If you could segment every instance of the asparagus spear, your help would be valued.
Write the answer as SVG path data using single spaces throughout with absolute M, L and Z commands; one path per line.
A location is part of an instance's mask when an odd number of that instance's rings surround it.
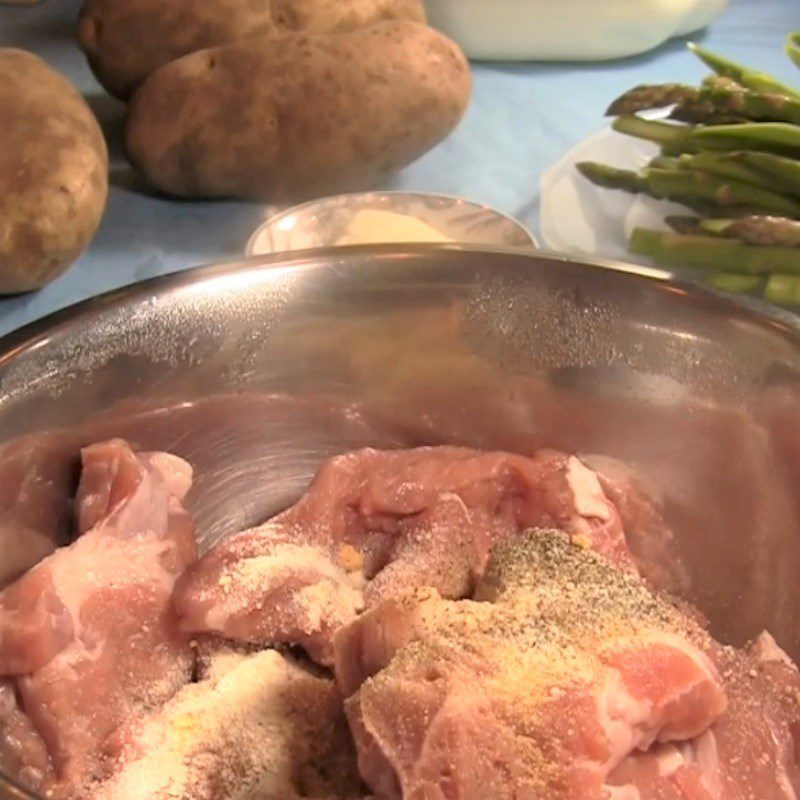
M 771 122 L 754 122 L 739 124 L 689 127 L 688 144 L 700 150 L 753 150 L 800 157 L 800 126 L 785 123 Z
M 773 93 L 761 93 L 748 90 L 738 91 L 716 86 L 704 87 L 700 92 L 700 98 L 709 100 L 719 112 L 727 111 L 732 113 L 736 113 L 753 120 L 784 122 L 800 125 L 800 101 Z
M 709 125 L 736 124 L 746 122 L 747 118 L 741 114 L 724 110 L 718 110 L 710 100 L 699 95 L 696 100 L 686 100 L 676 105 L 669 114 L 670 119 L 688 123 L 701 123 Z
M 738 273 L 721 271 L 713 274 L 706 278 L 705 282 L 712 287 L 733 293 L 742 294 L 750 293 L 762 288 L 764 284 L 764 280 L 761 276 L 755 275 L 745 275 Z
M 671 229 L 677 233 L 682 234 L 702 235 L 703 232 L 701 226 L 702 218 L 695 216 L 679 216 L 673 215 L 665 217 L 665 222 Z M 729 220 L 722 220 L 723 222 Z
M 669 117 L 682 121 L 695 123 L 700 122 L 708 124 L 725 124 L 745 121 L 743 116 L 735 107 L 731 107 L 733 99 L 746 90 L 742 86 L 731 79 L 714 74 L 705 78 L 695 98 L 687 97 L 678 104 L 673 110 Z M 714 105 L 711 90 L 715 92 L 725 92 L 730 96 L 730 100 L 726 103 L 721 104 L 719 108 Z
M 626 92 L 611 103 L 606 111 L 606 116 L 625 116 L 634 114 L 639 111 L 666 107 L 685 100 L 696 100 L 699 94 L 699 90 L 690 86 L 672 83 L 659 85 L 640 85 Z
M 659 144 L 665 154 L 672 155 L 689 152 L 712 151 L 751 150 L 800 157 L 800 127 L 786 123 L 764 122 L 751 122 L 739 124 L 706 126 L 676 125 L 660 121 L 649 120 L 636 116 L 623 116 L 614 120 L 612 127 L 615 131 Z
M 698 203 L 704 212 L 710 208 L 743 207 L 751 211 L 755 208 L 763 212 L 768 211 L 788 216 L 800 216 L 800 202 L 762 188 L 731 179 L 718 177 L 707 173 L 683 170 L 647 168 L 640 173 L 612 167 L 595 162 L 581 162 L 575 166 L 586 178 L 597 185 L 636 194 L 641 193 L 660 199 L 674 200 L 693 207 Z
M 755 275 L 778 273 L 800 275 L 800 250 L 792 248 L 747 245 L 734 239 L 726 239 L 709 236 L 685 235 L 650 229 L 638 228 L 633 231 L 629 243 L 629 251 L 634 254 L 647 256 L 660 265 L 698 268 Z
M 680 166 L 685 169 L 697 170 L 761 187 L 771 191 L 775 189 L 775 180 L 750 166 L 743 164 L 732 154 L 713 152 L 702 152 L 694 155 L 687 154 L 681 155 L 678 160 Z
M 642 193 L 649 193 L 647 181 L 644 177 L 633 171 L 620 169 L 596 162 L 580 162 L 576 166 L 579 172 L 593 183 L 602 187 L 620 190 L 635 194 Z
M 730 178 L 719 177 L 705 172 L 684 170 L 647 169 L 644 173 L 648 188 L 655 196 L 674 198 L 698 198 L 723 206 L 753 206 L 769 210 L 786 216 L 800 217 L 800 202 L 763 188 Z
M 800 195 L 800 162 L 794 159 L 773 154 L 749 151 L 728 154 L 729 158 L 734 160 L 742 166 L 763 174 L 773 181 L 773 185 L 791 194 Z
M 759 93 L 739 88 L 717 87 L 702 87 L 693 98 L 688 95 L 679 103 L 671 114 L 672 118 L 692 122 L 702 122 L 708 124 L 721 124 L 726 122 L 763 121 L 785 122 L 795 125 L 800 125 L 800 102 L 778 94 Z
M 711 275 L 703 282 L 715 288 L 737 294 L 746 294 L 757 293 L 763 296 L 767 301 L 786 306 L 800 306 L 800 276 L 774 273 L 766 277 L 766 281 L 762 276 L 725 272 L 719 272 Z
M 652 168 L 677 169 L 681 167 L 680 159 L 675 157 L 671 157 L 663 155 L 657 155 L 649 162 L 648 166 Z
M 800 163 L 792 159 L 771 154 L 746 151 L 735 151 L 730 153 L 712 152 L 702 152 L 694 155 L 684 154 L 677 160 L 683 168 L 705 171 L 723 177 L 727 177 L 800 199 Z
M 701 83 L 701 88 L 712 89 L 718 89 L 732 91 L 744 91 L 745 88 L 741 84 L 729 77 L 725 77 L 717 74 L 711 74 L 704 78 Z
M 722 236 L 735 239 L 748 244 L 800 248 L 800 222 L 780 217 L 760 216 L 747 216 L 735 220 L 717 219 L 702 219 L 697 222 L 698 231 L 711 235 Z
M 785 48 L 787 54 L 794 64 L 800 67 L 800 33 L 795 32 L 789 35 Z
M 746 88 L 756 92 L 775 93 L 800 100 L 800 93 L 780 82 L 768 74 L 755 71 L 724 58 L 694 43 L 689 43 L 689 49 L 720 76 L 729 78 Z
M 800 102 L 780 94 L 755 92 L 744 88 L 730 80 L 715 76 L 706 80 L 700 89 L 682 84 L 641 85 L 623 94 L 610 105 L 606 112 L 607 116 L 623 116 L 635 114 L 640 111 L 676 105 L 671 118 L 687 121 L 719 124 L 726 121 L 735 122 L 747 120 L 787 122 L 800 125 Z
M 661 85 L 641 85 L 623 94 L 610 105 L 606 112 L 606 116 L 629 116 L 641 111 L 675 106 L 670 115 L 673 119 L 688 122 L 698 122 L 719 124 L 743 121 L 745 117 L 734 109 L 732 102 L 720 102 L 718 108 L 713 97 L 704 90 L 681 84 L 663 84 Z M 745 90 L 741 87 L 735 84 L 727 89 L 728 94 L 740 93 Z M 722 80 L 715 76 L 716 81 Z M 723 91 L 719 88 L 715 91 Z
M 653 142 L 665 148 L 669 148 L 678 153 L 695 151 L 691 144 L 690 139 L 693 130 L 691 126 L 676 125 L 654 120 L 649 120 L 633 115 L 619 117 L 612 122 L 612 129 L 620 133 Z
M 766 285 L 764 289 L 763 295 L 766 300 L 777 304 L 791 306 L 800 306 L 800 276 L 791 274 L 774 273 L 768 277 Z
M 719 272 L 711 275 L 704 282 L 715 288 L 734 293 L 741 294 L 760 293 L 767 301 L 786 306 L 800 306 L 800 276 L 774 273 L 766 277 L 766 281 L 761 276 L 749 275 L 727 272 Z

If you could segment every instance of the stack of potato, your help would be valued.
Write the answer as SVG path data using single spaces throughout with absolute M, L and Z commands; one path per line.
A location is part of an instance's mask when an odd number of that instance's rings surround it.
M 113 95 L 130 102 L 124 136 L 127 156 L 154 188 L 180 197 L 252 199 L 285 202 L 342 191 L 370 188 L 383 177 L 418 158 L 453 131 L 467 107 L 471 89 L 469 65 L 455 43 L 426 26 L 422 0 L 85 0 L 79 22 L 79 41 L 99 82 Z M 70 240 L 71 248 L 39 236 L 39 258 L 21 259 L 12 238 L 0 236 L 0 292 L 24 291 L 41 285 L 63 270 L 86 247 L 99 222 L 106 196 L 107 155 L 89 108 L 63 80 L 32 56 L 0 49 L 0 80 L 17 69 L 14 59 L 29 58 L 39 72 L 39 95 L 49 94 L 51 103 L 20 111 L 19 129 L 46 126 L 54 108 L 68 102 L 82 107 L 59 142 L 36 144 L 71 154 L 63 164 L 85 191 L 73 200 L 71 218 L 54 217 L 51 234 Z M 40 190 L 39 216 L 48 216 L 68 180 L 42 176 L 17 187 L 17 201 Z M 89 144 L 96 159 L 90 163 L 84 152 Z M 22 96 L 29 90 L 18 80 L 16 90 Z

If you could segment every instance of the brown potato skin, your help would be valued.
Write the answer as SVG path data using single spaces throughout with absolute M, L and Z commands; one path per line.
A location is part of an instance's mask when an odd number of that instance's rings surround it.
M 0 54 L 0 138 L 0 294 L 20 293 L 37 289 L 60 274 L 80 256 L 95 234 L 105 207 L 108 188 L 108 159 L 105 141 L 96 119 L 82 97 L 68 81 L 33 54 L 19 50 L 2 48 Z
M 114 96 L 126 100 L 147 76 L 163 65 L 192 52 L 258 35 L 276 38 L 292 32 L 323 33 L 344 32 L 385 20 L 426 21 L 423 0 L 84 0 L 78 23 L 78 40 L 98 81 Z
M 274 201 L 293 201 L 335 192 L 364 189 L 421 156 L 451 132 L 467 108 L 471 90 L 470 67 L 458 47 L 445 36 L 424 25 L 408 22 L 388 22 L 338 35 L 294 35 L 271 43 L 260 37 L 191 54 L 160 69 L 144 82 L 130 104 L 124 140 L 129 158 L 155 187 L 169 194 L 188 197 L 229 197 Z

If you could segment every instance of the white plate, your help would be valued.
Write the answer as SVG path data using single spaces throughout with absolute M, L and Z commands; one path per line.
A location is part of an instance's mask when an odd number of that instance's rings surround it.
M 597 161 L 621 168 L 638 170 L 659 152 L 655 144 L 614 132 L 609 125 L 582 141 L 542 176 L 540 221 L 542 237 L 545 247 L 577 255 L 602 257 L 642 265 L 641 272 L 663 276 L 673 274 L 650 267 L 648 260 L 629 254 L 627 248 L 628 238 L 634 227 L 668 229 L 663 219 L 669 215 L 685 215 L 689 213 L 685 207 L 674 203 L 595 186 L 578 172 L 576 164 L 582 161 Z M 648 116 L 656 119 L 661 113 Z

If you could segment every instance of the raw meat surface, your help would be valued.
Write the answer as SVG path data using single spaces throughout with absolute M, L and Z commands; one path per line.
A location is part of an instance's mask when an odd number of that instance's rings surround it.
M 170 456 L 133 453 L 125 442 L 114 440 L 83 449 L 83 470 L 77 496 L 77 519 L 82 534 L 70 547 L 60 548 L 0 594 L 0 674 L 9 677 L 25 715 L 46 746 L 57 780 L 52 792 L 57 796 L 81 796 L 90 783 L 103 775 L 103 748 L 106 738 L 123 722 L 168 700 L 191 676 L 193 658 L 188 638 L 179 632 L 170 601 L 175 579 L 196 556 L 193 527 L 180 501 L 192 477 L 189 466 Z M 13 730 L 5 729 L 4 737 L 13 736 Z
M 209 659 L 204 680 L 184 687 L 159 711 L 131 726 L 119 739 L 115 775 L 92 797 L 96 800 L 182 800 L 214 799 L 237 800 L 300 800 L 304 798 L 348 798 L 361 797 L 353 750 L 337 689 L 329 678 L 316 676 L 274 650 L 249 655 L 222 648 Z
M 358 683 L 358 674 L 369 675 L 346 703 L 358 750 L 360 772 L 379 800 L 467 800 L 533 798 L 596 800 L 608 797 L 607 777 L 630 754 L 656 743 L 681 742 L 701 736 L 726 709 L 726 698 L 717 671 L 702 649 L 709 640 L 694 622 L 651 594 L 629 571 L 623 571 L 598 554 L 571 542 L 563 532 L 538 530 L 498 543 L 473 601 L 447 602 L 430 593 L 422 602 L 392 602 L 388 616 L 375 609 L 368 632 L 361 617 L 355 637 L 345 629 L 335 636 L 337 675 L 348 691 Z
M 680 548 L 673 531 L 666 521 L 663 509 L 663 499 L 653 487 L 643 485 L 639 478 L 629 467 L 618 460 L 595 456 L 586 456 L 585 463 L 596 471 L 603 491 L 618 511 L 624 529 L 627 544 L 641 575 L 657 588 L 678 595 L 685 593 L 690 587 L 689 572 L 681 556 Z
M 726 712 L 700 738 L 678 745 L 662 745 L 649 752 L 631 756 L 615 770 L 610 780 L 616 785 L 637 787 L 639 800 L 795 800 L 800 794 L 800 771 L 797 764 L 797 736 L 800 731 L 800 673 L 766 632 L 745 652 L 731 648 L 715 646 L 710 653 L 720 672 L 729 702 Z
M 532 526 L 556 526 L 585 541 L 621 566 L 633 568 L 618 513 L 602 491 L 596 475 L 574 457 L 546 450 L 531 458 L 505 453 L 482 453 L 462 448 L 438 447 L 396 451 L 363 450 L 333 458 L 323 465 L 306 495 L 297 504 L 263 526 L 243 532 L 220 544 L 187 571 L 176 589 L 176 604 L 184 629 L 194 632 L 215 632 L 238 640 L 268 645 L 278 643 L 302 644 L 323 663 L 330 663 L 330 637 L 337 628 L 353 619 L 359 610 L 419 586 L 431 586 L 450 599 L 466 597 L 482 573 L 492 544 Z M 306 548 L 300 561 L 286 547 Z M 361 575 L 368 580 L 361 597 L 358 587 Z
M 71 521 L 69 511 L 80 469 L 79 446 L 77 438 L 68 434 L 50 433 L 24 437 L 3 446 L 0 450 L 0 587 L 16 578 L 69 540 Z
M 197 561 L 194 530 L 181 502 L 193 483 L 188 463 L 167 453 L 135 453 L 120 439 L 84 448 L 72 528 L 80 535 L 0 593 L 0 768 L 26 787 L 60 800 L 356 800 L 371 791 L 370 800 L 799 800 L 800 673 L 766 632 L 744 651 L 719 645 L 707 635 L 699 611 L 653 593 L 643 581 L 678 593 L 688 586 L 686 566 L 674 557 L 678 546 L 659 499 L 618 461 L 543 451 L 532 457 L 443 446 L 400 451 L 361 450 L 330 459 L 300 502 L 263 525 L 234 536 Z M 55 440 L 50 448 L 12 451 L 0 509 L 22 530 L 52 529 L 42 554 L 50 552 L 70 524 L 52 513 L 75 486 L 66 458 L 50 471 L 42 455 L 68 445 Z M 285 653 L 261 647 L 299 643 L 315 661 L 333 667 L 335 678 Z M 34 478 L 14 483 L 19 464 Z
M 45 745 L 29 718 L 19 707 L 13 684 L 9 679 L 0 679 L 0 771 L 5 775 L 14 776 L 21 785 L 32 791 L 37 791 L 48 785 L 53 779 L 51 761 Z

